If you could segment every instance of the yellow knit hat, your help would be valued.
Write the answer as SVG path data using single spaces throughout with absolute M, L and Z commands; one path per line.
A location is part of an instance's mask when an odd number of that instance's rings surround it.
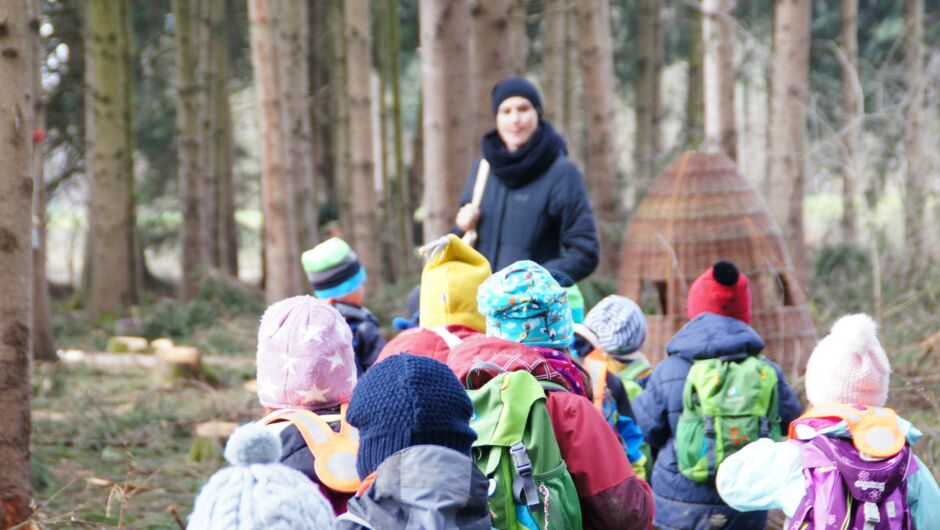
M 422 273 L 420 300 L 420 326 L 426 328 L 432 328 L 437 326 L 458 324 L 468 326 L 482 332 L 486 329 L 485 318 L 479 312 L 477 306 L 477 289 L 491 274 L 491 266 L 485 257 L 455 235 L 451 234 L 423 247 L 422 251 L 429 257 Z

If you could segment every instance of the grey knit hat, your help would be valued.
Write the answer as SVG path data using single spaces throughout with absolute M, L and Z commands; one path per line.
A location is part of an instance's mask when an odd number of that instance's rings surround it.
M 278 463 L 281 455 L 281 446 L 279 438 L 261 425 L 249 424 L 241 427 L 234 432 L 225 448 L 224 457 L 232 465 L 215 473 L 199 494 L 187 528 L 202 530 L 250 530 L 273 529 L 287 530 L 304 529 L 331 530 L 335 528 L 335 516 L 331 506 L 313 482 L 300 472 Z
M 597 337 L 599 345 L 603 350 L 616 358 L 624 358 L 640 349 L 644 343 L 647 333 L 647 325 L 642 311 L 636 303 L 628 298 L 616 295 L 610 295 L 599 302 L 586 316 L 585 324 Z

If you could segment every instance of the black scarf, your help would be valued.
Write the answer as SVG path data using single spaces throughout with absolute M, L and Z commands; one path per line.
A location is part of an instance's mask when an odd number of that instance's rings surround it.
M 493 174 L 502 181 L 511 189 L 518 188 L 540 176 L 552 165 L 562 151 L 566 151 L 566 143 L 564 139 L 547 120 L 542 119 L 536 131 L 526 144 L 514 153 L 509 152 L 494 128 L 482 137 L 482 150 L 484 158 L 489 162 Z

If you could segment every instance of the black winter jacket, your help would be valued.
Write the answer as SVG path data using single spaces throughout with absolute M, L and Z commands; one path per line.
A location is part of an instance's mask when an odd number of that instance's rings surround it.
M 353 333 L 353 347 L 355 354 L 355 360 L 357 368 L 357 376 L 361 377 L 364 373 L 376 360 L 379 353 L 386 343 L 380 332 L 378 320 L 367 308 L 347 302 L 333 302 L 333 306 L 344 318 Z
M 477 250 L 489 260 L 493 271 L 497 271 L 519 260 L 533 260 L 548 269 L 564 273 L 575 281 L 585 278 L 595 270 L 599 260 L 598 235 L 582 175 L 574 163 L 562 151 L 544 174 L 519 187 L 511 189 L 499 178 L 490 173 L 480 207 L 481 213 L 477 228 L 478 235 Z M 478 159 L 473 165 L 458 206 L 470 203 L 479 163 Z

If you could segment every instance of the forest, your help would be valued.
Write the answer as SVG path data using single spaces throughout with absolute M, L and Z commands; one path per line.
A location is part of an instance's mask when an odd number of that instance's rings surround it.
M 484 134 L 495 128 L 492 87 L 507 76 L 523 76 L 540 88 L 546 118 L 565 139 L 567 155 L 582 173 L 599 235 L 600 260 L 595 273 L 577 283 L 589 308 L 613 292 L 630 297 L 664 326 L 646 345 L 661 350 L 675 329 L 669 317 L 701 270 L 731 248 L 759 294 L 791 312 L 766 339 L 793 356 L 771 351 L 800 397 L 808 354 L 841 314 L 872 314 L 893 367 L 889 404 L 924 433 L 917 455 L 940 478 L 940 61 L 940 0 L 1 0 L 0 8 L 0 248 L 0 526 L 16 528 L 182 528 L 202 485 L 221 464 L 226 428 L 259 418 L 255 380 L 258 321 L 268 304 L 313 291 L 301 265 L 303 252 L 334 236 L 347 240 L 367 272 L 366 302 L 390 339 L 392 318 L 406 314 L 408 292 L 421 281 L 423 262 L 417 248 L 450 232 Z M 725 247 L 678 244 L 685 233 L 731 238 L 731 217 L 753 223 Z M 720 181 L 745 199 L 682 196 Z

